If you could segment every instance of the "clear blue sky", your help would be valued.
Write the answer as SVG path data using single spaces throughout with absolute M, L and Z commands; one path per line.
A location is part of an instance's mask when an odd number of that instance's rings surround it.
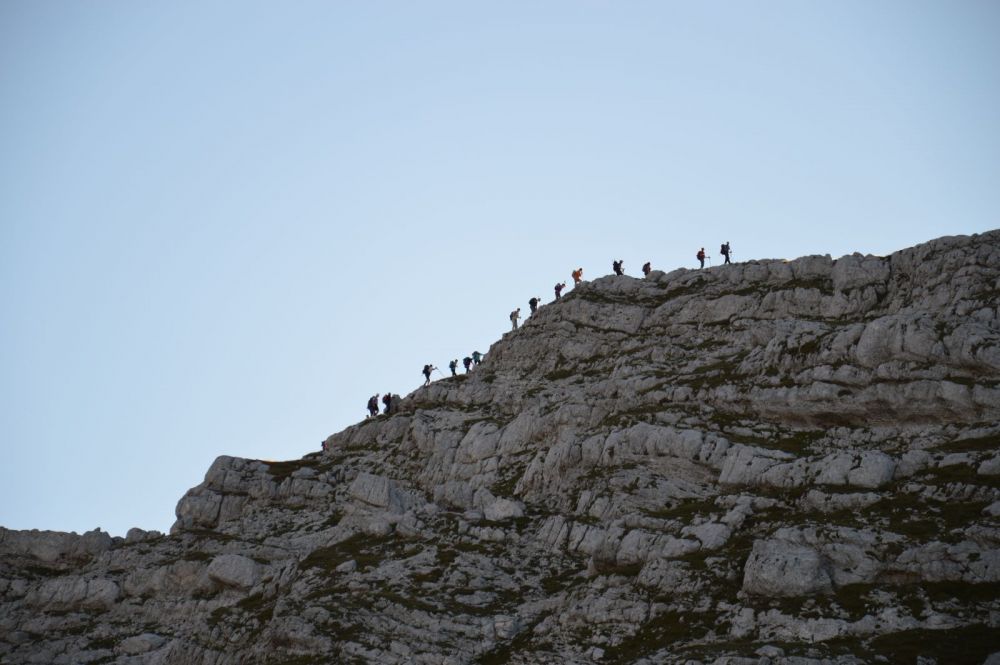
M 885 253 L 942 235 L 975 233 L 1000 226 L 1000 2 L 849 1 L 785 2 L 174 2 L 6 0 L 0 11 L 0 526 L 60 530 L 170 528 L 176 502 L 220 454 L 287 460 L 317 449 L 322 438 L 362 418 L 367 397 L 390 390 L 405 394 L 421 383 L 420 368 L 487 349 L 509 326 L 506 315 L 533 295 L 549 300 L 553 284 L 581 265 L 589 277 L 609 273 L 612 259 L 622 258 L 630 275 L 649 259 L 657 269 L 693 265 L 698 246 L 715 255 L 722 240 L 731 240 L 737 259 L 862 252 Z

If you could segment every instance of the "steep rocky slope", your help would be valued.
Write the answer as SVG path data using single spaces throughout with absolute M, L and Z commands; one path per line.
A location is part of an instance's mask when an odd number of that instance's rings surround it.
M 649 278 L 607 277 L 584 284 L 497 342 L 475 372 L 422 387 L 400 402 L 395 413 L 359 423 L 327 439 L 324 452 L 279 464 L 221 456 L 180 503 L 170 536 L 133 530 L 127 538 L 0 530 L 0 662 L 83 663 L 686 663 L 901 662 L 980 663 L 1000 647 L 1000 230 L 976 236 L 944 238 L 887 256 L 812 257 L 651 274 Z

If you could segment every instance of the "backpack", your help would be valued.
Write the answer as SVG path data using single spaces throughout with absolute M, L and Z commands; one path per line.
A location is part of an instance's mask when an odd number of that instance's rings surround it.
M 423 373 L 427 374 L 430 373 L 430 365 L 425 365 L 423 369 Z

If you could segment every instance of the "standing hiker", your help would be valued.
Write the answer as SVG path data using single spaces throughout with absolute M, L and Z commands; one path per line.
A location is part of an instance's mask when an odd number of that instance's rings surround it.
M 449 368 L 452 376 L 457 376 L 457 371 L 456 373 L 458 363 L 457 359 L 453 359 L 449 364 Z
M 393 404 L 392 397 L 391 393 L 387 393 L 382 397 L 382 402 L 384 406 L 384 413 L 389 414 Z
M 431 373 L 438 368 L 436 368 L 430 364 L 426 364 L 423 369 L 422 373 L 423 373 L 425 377 L 425 381 L 424 386 L 429 385 L 431 381 Z
M 704 268 L 704 264 L 706 256 L 703 246 L 698 252 L 696 256 L 700 263 L 700 268 Z
M 528 302 L 530 309 L 530 314 L 535 314 L 540 300 L 536 297 L 532 297 Z
M 725 258 L 724 264 L 731 264 L 730 258 L 731 250 L 729 241 L 727 241 L 720 247 L 720 252 Z
M 516 330 L 518 327 L 518 320 L 520 317 L 520 308 L 518 308 L 511 312 L 509 317 L 512 324 L 512 330 Z
M 368 400 L 367 408 L 369 412 L 369 417 L 373 417 L 377 416 L 379 412 L 378 399 L 379 395 L 377 393 Z
M 556 300 L 560 299 L 562 290 L 565 288 L 566 285 L 564 281 L 563 283 L 557 283 L 554 288 L 555 296 Z
M 648 277 L 651 271 L 651 266 L 650 262 L 646 262 L 642 267 L 642 271 L 644 275 L 644 277 Z
M 579 268 L 571 273 L 571 277 L 573 278 L 574 282 L 574 286 L 577 286 L 581 282 L 583 273 L 583 268 Z
M 484 355 L 477 351 L 472 352 L 472 358 L 475 365 L 479 365 L 483 356 Z
M 616 275 L 619 276 L 623 275 L 623 260 L 613 261 L 613 270 Z
M 473 362 L 473 359 L 467 356 L 463 359 L 463 363 L 465 368 L 466 374 L 468 374 L 470 370 L 471 366 Z

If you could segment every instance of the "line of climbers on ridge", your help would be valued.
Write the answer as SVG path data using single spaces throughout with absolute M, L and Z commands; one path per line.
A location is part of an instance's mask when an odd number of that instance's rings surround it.
M 725 264 L 730 264 L 732 251 L 728 240 L 720 246 L 720 252 L 725 258 Z M 612 270 L 617 277 L 625 275 L 622 258 L 612 262 Z M 518 322 L 521 317 L 520 308 L 517 308 L 508 315 L 512 325 L 512 330 L 517 330 Z M 583 281 L 583 267 L 572 271 L 571 276 L 576 287 Z M 541 302 L 538 297 L 532 297 L 528 302 L 530 310 L 529 316 L 535 314 Z M 567 283 L 558 281 L 554 287 L 555 300 L 559 300 Z M 706 257 L 711 261 L 711 257 L 706 256 L 703 246 L 695 255 L 700 264 L 699 268 L 703 268 Z M 646 261 L 641 269 L 645 278 L 652 272 L 651 262 Z
M 367 408 L 369 412 L 369 417 L 376 417 L 379 413 L 379 394 L 376 394 L 368 400 Z M 384 413 L 390 413 L 394 405 L 394 396 L 390 393 L 386 393 L 382 398 L 382 403 L 384 406 Z
M 729 241 L 727 241 L 720 246 L 720 253 L 725 259 L 724 264 L 730 264 L 731 262 L 730 258 L 732 253 Z M 703 247 L 697 252 L 696 256 L 700 264 L 699 269 L 704 268 L 705 259 L 707 258 L 711 265 L 711 257 L 706 255 L 704 247 Z
M 473 366 L 478 366 L 482 361 L 484 355 L 478 351 L 473 351 L 470 355 L 463 358 L 462 363 L 465 369 L 465 373 L 468 374 Z M 431 384 L 431 376 L 432 372 L 437 371 L 441 373 L 439 369 L 431 364 L 426 364 L 423 368 L 422 372 L 425 378 L 424 386 Z M 458 360 L 454 359 L 449 362 L 448 366 L 452 377 L 457 376 Z
M 466 356 L 462 361 L 466 374 L 468 374 L 473 366 L 478 366 L 481 362 L 484 355 L 475 350 L 470 356 Z M 454 359 L 450 361 L 448 366 L 452 376 L 457 376 L 458 359 Z M 425 366 L 424 373 L 426 378 L 425 385 L 427 385 L 430 381 L 430 377 L 427 371 L 428 366 Z
M 462 361 L 467 375 L 471 368 L 480 364 L 484 355 L 475 350 L 470 356 L 465 357 Z M 369 399 L 367 407 L 370 418 L 379 415 L 379 395 L 376 394 Z M 441 370 L 431 364 L 426 364 L 423 368 L 422 372 L 425 378 L 424 386 L 430 385 L 432 372 Z M 732 251 L 728 240 L 720 246 L 720 253 L 725 259 L 724 264 L 730 264 Z M 381 399 L 384 406 L 384 413 L 390 413 L 396 397 L 388 393 Z M 612 270 L 617 277 L 625 275 L 622 259 L 612 261 Z M 508 315 L 512 325 L 512 330 L 517 330 L 521 309 L 517 308 Z M 528 316 L 534 315 L 537 311 L 541 301 L 536 295 L 528 300 L 530 312 Z M 583 267 L 571 271 L 574 287 L 579 285 L 583 280 Z M 557 282 L 554 287 L 554 302 L 562 298 L 562 291 L 566 286 L 566 282 Z M 696 258 L 699 262 L 699 269 L 704 268 L 705 259 L 711 260 L 702 247 L 696 254 Z M 452 359 L 448 365 L 452 377 L 457 376 L 458 359 Z M 641 268 L 644 277 L 648 277 L 652 271 L 651 262 L 647 261 Z
M 485 355 L 476 350 L 462 360 L 465 370 L 467 375 L 473 366 L 478 366 Z M 369 398 L 367 405 L 368 417 L 374 417 L 380 414 L 379 403 L 379 393 Z M 386 392 L 381 401 L 384 407 L 382 413 L 388 414 L 392 412 L 398 397 Z M 441 371 L 432 364 L 426 364 L 423 368 L 422 372 L 425 378 L 424 386 L 431 384 L 431 376 L 434 371 Z M 452 376 L 457 376 L 458 359 L 452 359 L 448 365 Z

